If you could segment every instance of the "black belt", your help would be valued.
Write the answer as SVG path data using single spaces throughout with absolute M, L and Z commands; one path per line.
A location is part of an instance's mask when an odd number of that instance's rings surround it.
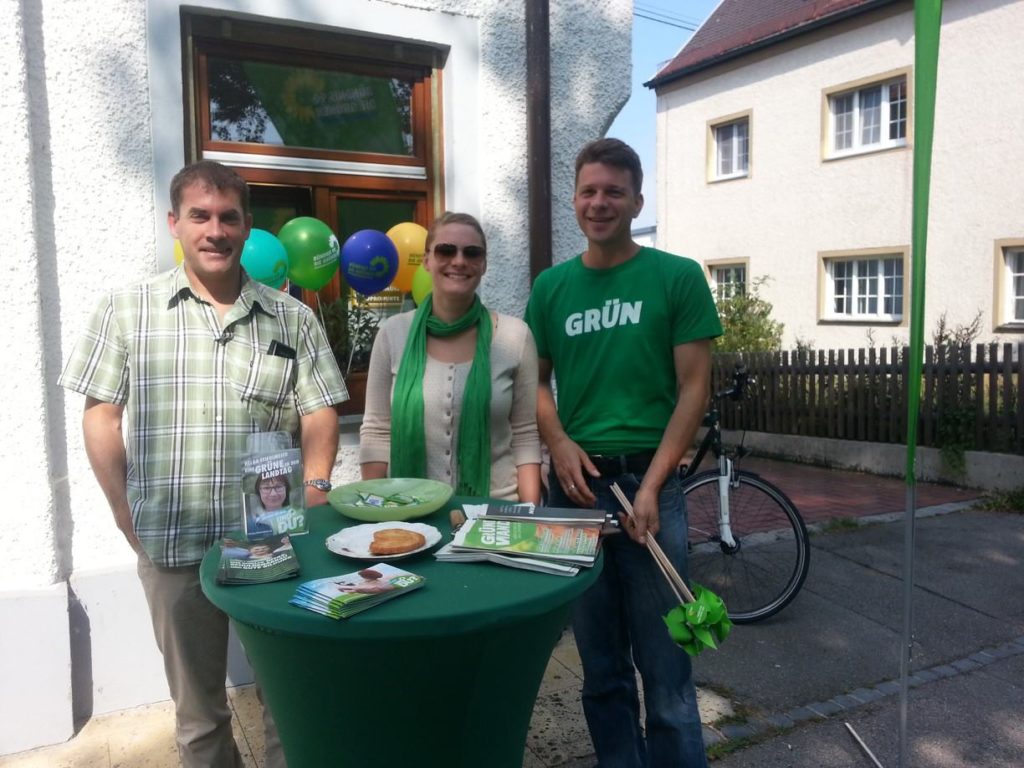
M 612 477 L 625 474 L 635 474 L 640 475 L 646 472 L 654 456 L 654 452 L 644 452 L 621 455 L 588 455 L 588 457 L 603 477 Z

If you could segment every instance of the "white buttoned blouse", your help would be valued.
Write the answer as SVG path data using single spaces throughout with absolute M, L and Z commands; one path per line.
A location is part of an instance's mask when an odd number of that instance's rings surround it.
M 518 318 L 492 313 L 495 323 L 491 349 L 491 497 L 518 501 L 516 466 L 540 462 L 540 442 L 536 424 L 537 358 L 535 343 L 526 324 Z M 462 398 L 471 363 L 444 363 L 428 356 L 423 382 L 424 392 L 427 476 L 456 487 L 458 482 L 457 448 Z M 406 312 L 388 319 L 379 331 L 372 351 L 367 381 L 365 414 L 360 431 L 360 462 L 390 462 L 391 401 L 395 380 L 415 312 Z

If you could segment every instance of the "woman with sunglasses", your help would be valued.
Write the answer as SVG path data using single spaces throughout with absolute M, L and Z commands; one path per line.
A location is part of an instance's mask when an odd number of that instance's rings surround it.
M 476 293 L 487 266 L 485 234 L 477 220 L 468 214 L 448 212 L 436 220 L 428 231 L 423 266 L 432 275 L 433 289 L 416 310 L 394 316 L 383 324 L 373 346 L 367 382 L 366 407 L 361 432 L 360 458 L 363 479 L 390 477 L 425 477 L 453 485 L 459 495 L 540 503 L 540 449 L 536 421 L 537 362 L 535 343 L 524 321 L 485 309 Z

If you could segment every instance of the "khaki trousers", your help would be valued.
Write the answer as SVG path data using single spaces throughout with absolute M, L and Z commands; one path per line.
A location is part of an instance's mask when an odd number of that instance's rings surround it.
M 143 554 L 139 558 L 137 570 L 148 602 L 157 645 L 163 656 L 165 672 L 176 713 L 176 736 L 179 758 L 184 768 L 242 768 L 243 762 L 232 733 L 231 716 L 225 689 L 227 666 L 228 621 L 226 615 L 208 601 L 201 589 L 198 566 L 170 568 L 156 566 Z M 263 707 L 267 768 L 286 768 L 275 725 L 268 709 Z

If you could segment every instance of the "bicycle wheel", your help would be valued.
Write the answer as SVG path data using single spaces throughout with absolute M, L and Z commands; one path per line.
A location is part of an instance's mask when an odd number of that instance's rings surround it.
M 689 549 L 688 572 L 692 579 L 716 592 L 725 603 L 730 619 L 737 623 L 750 623 L 764 619 L 778 612 L 796 596 L 808 572 L 810 547 L 805 525 L 797 510 L 783 492 L 753 473 L 737 471 L 729 492 L 730 526 L 736 543 L 733 547 L 722 542 L 719 527 L 718 470 L 711 470 L 695 475 L 684 487 L 688 520 Z

